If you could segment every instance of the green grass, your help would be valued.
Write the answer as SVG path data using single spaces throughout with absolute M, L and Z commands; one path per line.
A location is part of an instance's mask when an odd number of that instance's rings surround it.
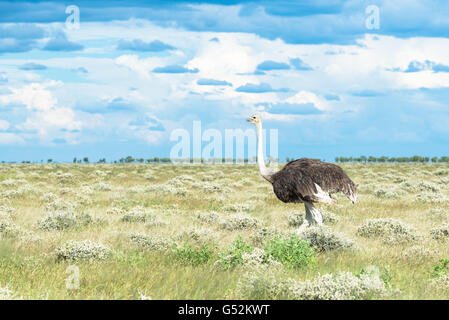
M 428 284 L 433 278 L 447 274 L 447 265 L 443 261 L 449 257 L 448 239 L 434 240 L 429 231 L 449 222 L 449 164 L 377 164 L 341 164 L 359 188 L 359 202 L 354 205 L 340 195 L 334 205 L 319 204 L 318 208 L 334 213 L 339 218 L 337 223 L 328 226 L 332 232 L 340 233 L 357 243 L 357 250 L 316 252 L 312 255 L 301 240 L 289 237 L 296 228 L 288 225 L 288 215 L 294 210 L 304 215 L 303 204 L 284 204 L 274 196 L 271 185 L 261 178 L 255 165 L 87 164 L 0 164 L 0 219 L 6 219 L 21 232 L 13 237 L 0 233 L 0 287 L 8 286 L 17 296 L 26 299 L 139 299 L 141 294 L 156 299 L 212 299 L 233 298 L 235 288 L 247 271 L 243 263 L 242 255 L 258 247 L 283 264 L 276 274 L 281 279 L 292 278 L 297 281 L 312 280 L 320 274 L 348 271 L 356 274 L 371 265 L 378 266 L 395 299 L 447 299 L 449 290 L 435 290 Z M 364 238 L 357 233 L 366 219 L 394 218 L 413 228 L 419 236 L 418 240 L 403 243 L 385 242 L 383 238 Z M 90 240 L 110 248 L 112 253 L 107 260 L 77 261 L 56 261 L 55 251 L 70 240 L 75 241 Z M 229 230 L 222 227 L 221 221 L 234 213 L 230 205 L 261 221 L 261 226 L 244 229 Z M 68 205 L 75 219 L 88 215 L 92 220 L 85 224 L 81 218 L 66 228 L 57 220 L 54 227 L 40 229 L 38 223 L 55 212 L 68 211 Z M 150 249 L 132 242 L 131 235 L 137 233 L 175 243 L 175 247 Z M 66 289 L 67 268 L 75 264 L 80 270 L 80 289 L 72 290 Z M 151 219 L 136 219 L 131 222 L 122 221 L 125 214 L 138 207 L 150 212 Z M 425 192 L 418 189 L 421 182 L 430 183 L 437 191 L 427 191 L 430 201 L 418 201 Z M 259 242 L 254 240 L 263 226 L 273 230 L 274 234 Z M 385 190 L 396 198 L 376 197 L 377 190 Z M 215 211 L 215 219 L 198 219 L 198 213 L 206 214 Z M 1 206 L 15 209 L 7 218 Z M 215 262 L 226 255 L 234 257 L 221 264 Z M 96 188 L 99 183 L 108 184 L 111 190 Z M 50 193 L 56 195 L 56 202 L 51 198 Z M 307 264 L 314 268 L 302 268 Z

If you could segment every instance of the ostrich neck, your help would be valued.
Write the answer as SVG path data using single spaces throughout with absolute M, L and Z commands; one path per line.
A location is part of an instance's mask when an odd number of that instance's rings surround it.
M 261 176 L 265 178 L 267 181 L 272 182 L 271 178 L 273 174 L 273 172 L 271 171 L 265 166 L 263 148 L 263 142 L 264 144 L 262 133 L 262 123 L 261 123 L 256 126 L 257 127 L 257 131 L 258 149 L 257 158 L 259 169 Z

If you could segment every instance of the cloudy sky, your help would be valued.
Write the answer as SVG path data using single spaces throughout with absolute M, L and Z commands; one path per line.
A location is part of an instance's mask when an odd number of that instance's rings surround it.
M 201 120 L 202 130 L 213 129 L 252 128 L 244 119 L 255 112 L 263 114 L 265 129 L 278 129 L 280 157 L 311 157 L 332 160 L 337 156 L 382 155 L 392 156 L 429 155 L 448 155 L 449 145 L 449 2 L 436 0 L 354 1 L 321 0 L 315 1 L 179 1 L 78 1 L 71 3 L 31 1 L 0 2 L 0 160 L 11 161 L 53 159 L 63 161 L 86 156 L 95 161 L 103 157 L 110 161 L 129 155 L 139 157 L 168 156 L 175 142 L 170 141 L 170 132 L 181 127 L 192 132 L 193 120 Z M 66 13 L 67 4 L 79 7 L 80 27 L 65 23 L 71 12 Z M 374 24 L 370 4 L 379 8 L 379 29 Z

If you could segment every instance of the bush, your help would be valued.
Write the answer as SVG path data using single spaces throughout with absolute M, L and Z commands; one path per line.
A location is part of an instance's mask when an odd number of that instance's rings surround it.
M 84 213 L 76 214 L 69 212 L 61 211 L 63 212 L 59 212 L 53 213 L 37 222 L 37 227 L 42 230 L 63 230 L 68 229 L 72 227 L 79 226 L 84 226 L 93 222 L 92 217 L 88 214 Z
M 125 222 L 146 222 L 152 220 L 156 219 L 155 218 L 152 212 L 141 207 L 136 207 L 131 210 L 125 214 L 121 217 L 120 221 Z
M 387 288 L 376 267 L 369 267 L 358 275 L 348 272 L 341 272 L 335 275 L 331 274 L 320 275 L 313 280 L 308 280 L 300 282 L 290 278 L 285 280 L 279 278 L 275 268 L 262 267 L 261 268 L 253 269 L 243 275 L 238 282 L 236 288 L 235 292 L 238 298 L 247 299 L 288 299 L 311 300 L 351 300 L 360 299 L 364 300 L 384 297 L 387 292 Z
M 329 229 L 325 227 L 310 227 L 301 233 L 301 238 L 304 240 L 309 242 L 311 246 L 315 247 L 317 251 L 322 252 L 322 251 L 343 250 L 351 249 L 356 247 L 354 241 L 350 239 L 345 238 L 342 234 L 335 234 Z
M 381 238 L 384 242 L 392 244 L 399 243 L 405 243 L 416 240 L 419 238 L 416 233 L 415 229 L 405 224 L 398 220 L 390 218 L 381 218 L 377 219 L 367 219 L 364 225 L 359 227 L 357 232 L 360 236 L 368 238 Z
M 0 301 L 3 300 L 19 300 L 23 298 L 21 298 L 16 296 L 16 295 L 8 286 L 4 287 L 1 287 L 0 285 Z
M 269 242 L 265 248 L 265 251 L 268 257 L 278 261 L 285 265 L 289 267 L 295 268 L 299 268 L 314 265 L 316 262 L 315 250 L 310 247 L 309 243 L 294 235 L 286 239 L 274 238 Z
M 430 230 L 430 233 L 433 239 L 438 240 L 444 240 L 448 238 L 449 238 L 449 223 L 445 223 L 441 226 Z
M 336 275 L 330 274 L 321 275 L 312 281 L 308 280 L 295 285 L 293 282 L 289 288 L 294 299 L 307 300 L 343 300 L 372 299 L 380 297 L 386 293 L 386 288 L 385 284 L 380 277 L 378 270 L 375 268 L 356 276 L 350 272 L 341 272 Z
M 255 228 L 261 225 L 261 221 L 260 220 L 249 215 L 244 213 L 235 213 L 237 214 L 233 214 L 221 219 L 220 224 L 222 228 L 232 231 L 232 230 L 236 230 L 247 229 Z
M 432 276 L 436 278 L 439 277 L 449 275 L 449 258 L 443 258 L 445 259 L 440 259 L 438 262 L 434 267 L 433 271 Z
M 99 243 L 96 243 L 89 240 L 85 240 L 81 241 L 70 241 L 66 243 L 62 246 L 56 249 L 55 254 L 58 261 L 63 260 L 77 261 L 78 260 L 104 260 L 110 257 L 112 254 L 111 250 L 107 247 Z
M 287 216 L 288 225 L 293 227 L 297 227 L 301 226 L 304 222 L 304 214 L 300 212 L 296 211 L 289 213 Z
M 251 242 L 255 245 L 265 245 L 266 242 L 270 239 L 276 237 L 282 237 L 285 235 L 284 232 L 276 228 L 272 227 L 263 227 L 258 229 L 255 233 L 250 236 Z
M 267 266 L 263 266 L 258 268 L 253 268 L 246 272 L 239 280 L 236 287 L 235 294 L 239 299 L 275 299 L 284 298 L 286 295 L 286 290 L 284 282 L 277 280 L 277 273 L 275 268 L 271 268 Z
M 237 239 L 232 242 L 227 251 L 218 253 L 219 260 L 215 263 L 221 267 L 221 268 L 225 270 L 233 268 L 239 264 L 243 264 L 244 260 L 242 254 L 251 252 L 254 249 L 239 236 Z
M 173 242 L 169 239 L 168 239 L 161 237 L 153 236 L 151 237 L 145 234 L 141 233 L 135 233 L 130 236 L 131 241 L 135 243 L 139 246 L 144 249 L 151 250 L 163 250 L 167 249 L 173 245 Z
M 212 257 L 214 252 L 212 247 L 210 245 L 204 244 L 199 247 L 193 247 L 185 243 L 183 247 L 173 247 L 172 256 L 179 262 L 184 265 L 189 265 L 196 266 L 207 263 Z

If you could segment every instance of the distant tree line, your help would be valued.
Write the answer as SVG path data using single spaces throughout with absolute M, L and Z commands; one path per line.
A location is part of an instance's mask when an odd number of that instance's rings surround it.
M 397 163 L 412 162 L 425 163 L 429 162 L 436 163 L 440 163 L 449 162 L 449 156 L 435 157 L 424 157 L 415 155 L 411 157 L 389 157 L 385 156 L 377 157 L 372 156 L 348 157 L 336 157 L 334 162 L 341 163 L 351 162 L 372 163 L 376 162 L 379 163 L 383 163 L 387 162 L 392 163 L 396 162 Z
M 131 156 L 127 156 L 110 162 L 111 163 L 188 163 L 213 163 L 217 164 L 224 163 L 255 163 L 257 160 L 257 156 L 250 159 L 246 158 L 215 158 L 203 159 L 205 158 L 197 159 L 190 158 L 182 159 L 177 159 L 173 161 L 169 158 L 165 157 L 160 158 L 156 157 L 144 159 L 145 158 L 135 158 Z M 335 162 L 340 163 L 354 162 L 365 163 L 404 163 L 409 162 L 422 163 L 426 163 L 430 162 L 435 163 L 449 163 L 449 156 L 436 157 L 424 157 L 416 155 L 411 157 L 390 157 L 384 156 L 376 157 L 372 156 L 346 157 L 341 156 L 335 158 Z M 89 157 L 77 158 L 73 158 L 73 163 L 90 163 Z M 101 158 L 95 163 L 108 163 L 106 158 Z M 279 160 L 268 156 L 268 163 Z M 295 158 L 286 157 L 286 163 L 295 160 Z M 50 163 L 55 163 L 54 160 L 50 158 L 45 162 Z M 30 161 L 21 161 L 22 164 L 34 163 Z M 7 163 L 16 163 L 14 160 Z M 44 164 L 44 159 L 39 162 Z M 1 161 L 1 163 L 6 163 L 5 161 Z M 38 161 L 34 161 L 36 164 Z

